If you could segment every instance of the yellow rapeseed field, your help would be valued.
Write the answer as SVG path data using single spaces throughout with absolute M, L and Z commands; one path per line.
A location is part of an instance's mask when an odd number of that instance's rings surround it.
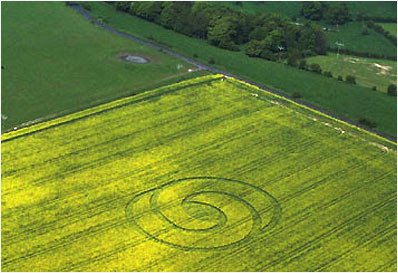
M 200 78 L 164 87 L 2 135 L 1 189 L 2 197 L 2 271 L 397 271 L 396 226 L 397 222 L 396 145 L 351 126 L 234 80 L 215 75 Z

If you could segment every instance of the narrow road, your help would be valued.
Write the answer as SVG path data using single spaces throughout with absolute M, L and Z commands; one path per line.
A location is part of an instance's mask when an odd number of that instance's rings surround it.
M 72 2 L 69 2 L 69 5 L 82 15 L 85 18 L 90 21 L 94 24 L 110 32 L 125 38 L 144 45 L 155 49 L 180 59 L 186 62 L 196 66 L 200 69 L 206 70 L 218 74 L 222 74 L 226 76 L 231 77 L 255 86 L 263 90 L 277 95 L 293 101 L 297 103 L 305 106 L 334 118 L 345 122 L 380 136 L 396 143 L 396 138 L 391 137 L 377 131 L 364 127 L 359 124 L 354 122 L 340 117 L 301 101 L 298 101 L 286 95 L 273 90 L 269 88 L 241 78 L 235 75 L 204 64 L 173 51 L 150 42 L 141 39 L 134 36 L 117 30 L 101 23 L 94 18 L 78 5 Z

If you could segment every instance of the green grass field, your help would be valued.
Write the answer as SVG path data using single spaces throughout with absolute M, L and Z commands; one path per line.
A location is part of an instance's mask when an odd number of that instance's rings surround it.
M 318 56 L 307 58 L 307 63 L 316 63 L 320 65 L 323 71 L 331 71 L 335 79 L 340 75 L 344 78 L 348 75 L 355 75 L 357 84 L 371 88 L 376 85 L 377 90 L 382 92 L 387 93 L 387 89 L 390 84 L 397 84 L 397 62 L 378 59 L 363 58 L 340 54 L 340 55 L 330 53 L 328 56 Z
M 372 91 L 369 87 L 353 86 L 309 72 L 299 70 L 280 63 L 270 62 L 260 59 L 247 57 L 243 52 L 232 52 L 209 45 L 206 41 L 188 37 L 163 28 L 157 25 L 115 10 L 108 4 L 97 2 L 90 2 L 92 9 L 91 14 L 105 19 L 110 26 L 147 40 L 149 35 L 163 44 L 167 44 L 171 49 L 187 56 L 193 56 L 196 52 L 199 61 L 207 63 L 212 56 L 215 60 L 215 67 L 228 71 L 248 80 L 267 86 L 290 96 L 296 92 L 302 93 L 302 101 L 356 122 L 362 118 L 368 118 L 376 121 L 378 125 L 377 130 L 391 136 L 396 136 L 396 99 L 381 93 Z
M 363 53 L 365 52 L 393 57 L 393 56 L 397 56 L 397 49 L 395 45 L 388 40 L 382 35 L 376 32 L 372 29 L 368 29 L 369 31 L 369 35 L 363 35 L 362 32 L 364 25 L 362 22 L 350 22 L 343 25 L 338 26 L 340 32 L 334 31 L 337 29 L 336 26 L 329 26 L 333 31 L 327 31 L 326 33 L 332 48 L 337 48 L 336 42 L 343 43 L 344 47 L 341 48 Z
M 396 47 L 382 35 L 373 30 L 369 30 L 369 35 L 365 36 L 361 34 L 363 27 L 363 22 L 351 22 L 339 27 L 339 32 L 326 32 L 329 39 L 331 47 L 336 48 L 335 42 L 342 42 L 346 45 L 344 48 L 358 52 L 366 52 L 374 54 L 381 54 L 388 56 L 397 56 Z M 300 22 L 304 19 L 300 13 L 302 2 L 294 1 L 284 1 L 242 2 L 242 5 L 238 5 L 234 2 L 228 1 L 213 2 L 216 5 L 223 5 L 242 12 L 253 13 L 276 13 L 284 15 L 289 18 L 296 17 Z M 377 16 L 387 18 L 396 18 L 396 5 L 394 2 L 380 1 L 371 1 L 363 2 L 345 1 L 351 12 L 353 18 L 355 19 L 358 14 L 362 12 L 368 16 Z M 323 21 L 314 23 L 325 26 L 335 31 L 337 26 L 327 26 Z M 339 5 L 339 2 L 329 2 L 330 5 Z M 396 25 L 395 30 L 394 35 L 396 32 Z
M 378 23 L 376 24 L 381 25 L 384 29 L 385 30 L 396 37 L 397 37 L 397 24 L 395 23 Z
M 1 239 L 2 271 L 397 271 L 396 204 L 396 145 L 266 93 L 232 80 L 209 76 L 141 94 L 92 109 L 87 114 L 33 126 L 24 134 L 9 133 L 2 135 L 2 184 L 2 234 Z M 391 146 L 390 150 L 381 145 Z
M 226 6 L 239 11 L 253 14 L 260 13 L 275 13 L 282 14 L 288 18 L 295 17 L 300 17 L 300 11 L 302 6 L 302 2 L 296 1 L 260 1 L 242 1 L 240 6 L 235 3 L 237 2 L 229 1 L 214 1 L 213 4 L 218 5 Z
M 82 16 L 62 2 L 2 2 L 2 57 L 1 64 L 6 68 L 2 70 L 2 114 L 9 118 L 2 122 L 2 130 L 11 128 L 22 123 L 58 113 L 71 112 L 94 104 L 156 87 L 160 84 L 171 83 L 188 76 L 187 70 L 191 66 L 179 60 L 105 31 L 85 20 Z M 153 61 L 148 64 L 135 64 L 122 62 L 119 58 L 119 54 L 128 52 L 148 57 Z M 183 68 L 177 70 L 177 64 L 182 64 Z
M 300 10 L 301 12 L 302 2 L 298 1 L 242 1 L 242 5 L 238 5 L 233 1 L 219 1 L 214 4 L 227 6 L 234 9 L 245 12 L 254 13 L 264 12 L 269 13 L 277 13 L 282 14 L 290 18 L 293 17 L 301 17 Z M 387 18 L 396 18 L 396 3 L 389 1 L 345 1 L 345 2 L 354 18 L 360 13 L 364 13 L 368 16 L 377 16 Z M 331 5 L 339 5 L 339 2 L 335 1 L 336 2 L 327 2 Z

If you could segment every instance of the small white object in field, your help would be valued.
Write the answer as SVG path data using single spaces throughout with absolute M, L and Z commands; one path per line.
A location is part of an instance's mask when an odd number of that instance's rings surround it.
M 3 120 L 6 120 L 8 117 L 7 116 L 2 114 L 1 116 Z
M 250 94 L 255 97 L 258 97 L 258 94 L 254 93 Z
M 14 130 L 18 129 L 16 128 L 18 127 L 14 127 Z
M 178 64 L 177 67 L 178 70 L 182 68 L 184 66 L 180 64 Z
M 192 72 L 193 70 L 192 69 L 188 69 L 188 72 Z

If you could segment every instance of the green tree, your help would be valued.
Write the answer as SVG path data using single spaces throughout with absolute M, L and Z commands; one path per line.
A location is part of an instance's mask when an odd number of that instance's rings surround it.
M 327 23 L 332 24 L 343 24 L 351 20 L 351 15 L 347 6 L 346 3 L 339 3 L 339 5 L 336 4 L 329 7 L 324 15 L 324 17 Z
M 291 66 L 297 66 L 298 60 L 302 57 L 300 51 L 294 48 L 288 52 L 287 64 Z
M 388 86 L 387 93 L 388 95 L 393 96 L 397 96 L 397 86 L 393 84 L 391 84 Z
M 351 75 L 347 75 L 346 78 L 346 82 L 353 84 L 356 84 L 356 80 L 355 76 Z
M 246 44 L 245 50 L 245 54 L 251 57 L 260 57 L 262 51 L 261 42 L 257 40 L 252 40 Z
M 311 72 L 314 72 L 320 74 L 322 73 L 322 70 L 319 64 L 313 63 L 311 63 L 309 68 Z
M 301 61 L 300 59 L 299 65 L 299 69 L 306 70 L 307 68 L 307 64 L 306 60 L 302 59 Z
M 131 3 L 130 1 L 117 1 L 115 2 L 114 3 L 114 4 L 117 10 L 125 12 L 129 12 L 130 7 Z
M 233 39 L 237 32 L 237 25 L 236 18 L 226 16 L 219 19 L 217 23 L 212 27 L 209 28 L 208 33 L 208 39 L 211 44 L 219 47 L 231 50 L 238 50 L 238 46 L 234 43 Z
M 306 19 L 313 20 L 317 21 L 322 19 L 323 12 L 321 3 L 319 2 L 305 1 L 307 2 L 303 2 L 301 10 L 301 13 Z

